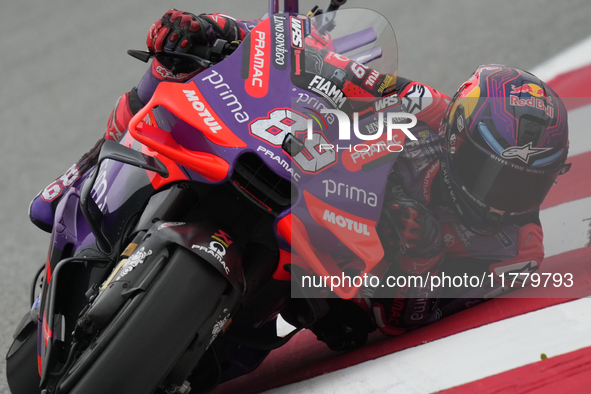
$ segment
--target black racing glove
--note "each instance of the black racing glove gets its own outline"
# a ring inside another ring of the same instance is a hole
[[[319,340],[325,342],[330,349],[334,351],[345,351],[354,349],[363,346],[367,341],[369,333],[376,330],[375,326],[367,312],[363,311],[359,306],[350,301],[339,299],[329,299],[330,310],[329,313],[316,322],[311,328]]]
[[[195,71],[193,63],[179,59],[158,55],[164,52],[174,52],[202,56],[208,47],[212,46],[216,39],[221,38],[230,41],[239,41],[242,37],[242,33],[235,21],[230,18],[220,15],[209,16],[205,15],[198,15],[173,9],[166,12],[163,17],[152,25],[147,36],[147,44],[149,51],[157,55],[158,59],[162,64],[170,70],[174,69],[176,73],[181,72],[185,73]]]
[[[424,258],[431,257],[442,252],[444,247],[443,240],[443,230],[440,223],[428,209],[421,203],[407,196],[401,186],[393,186],[385,201],[383,212],[387,223],[390,227],[390,231],[386,231],[389,235],[389,242],[398,244],[403,254],[408,253],[410,256]]]

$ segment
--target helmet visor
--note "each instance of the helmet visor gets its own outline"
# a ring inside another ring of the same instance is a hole
[[[553,184],[561,169],[562,164],[548,168],[533,168],[515,161],[505,159],[484,149],[476,143],[469,136],[455,154],[449,154],[451,176],[456,184],[478,205],[488,210],[493,209],[512,216],[527,213],[539,207]]]

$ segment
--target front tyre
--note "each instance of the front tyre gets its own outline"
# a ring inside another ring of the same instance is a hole
[[[12,394],[39,394],[41,390],[39,387],[40,379],[37,367],[37,324],[30,324],[19,335],[14,341],[8,352],[6,359],[6,372],[8,385]]]
[[[99,337],[82,354],[76,363],[69,370],[57,391],[59,393],[83,394],[126,393],[149,394],[155,391],[194,339],[197,332],[211,319],[227,286],[227,281],[212,266],[184,248],[178,247],[161,273],[149,289],[141,295],[143,298],[122,327],[114,334],[109,335],[110,328],[117,323],[119,318],[125,314],[125,309],[104,329]],[[79,379],[75,378],[76,370],[80,368],[88,369]],[[198,346],[208,346],[198,338],[197,342]],[[100,352],[98,356],[92,357],[87,353]],[[128,308],[137,300],[133,300],[124,307]]]

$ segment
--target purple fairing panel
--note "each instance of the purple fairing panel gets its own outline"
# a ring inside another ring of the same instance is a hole
[[[91,196],[102,213],[102,231],[115,246],[121,239],[130,218],[141,212],[145,204],[154,191],[149,178],[145,170],[118,162],[106,159],[100,166],[98,175],[91,192]],[[54,223],[48,256],[49,272],[54,273],[59,262],[63,259],[79,255],[86,257],[104,257],[96,244],[96,239],[80,208],[80,195],[83,185],[90,179],[93,170],[87,172],[68,189],[56,207]],[[42,356],[43,369],[45,377],[51,344],[45,345],[43,338],[43,324],[38,326],[38,355]],[[49,293],[49,276],[48,274],[40,309],[40,315],[45,317],[46,309],[50,300]]]
[[[322,122],[314,125],[313,140],[306,138],[308,119],[312,119],[323,109],[334,108],[334,104],[308,87],[315,75],[301,75],[305,55],[291,43],[290,17],[279,13],[261,22],[229,58],[192,78],[210,106],[222,120],[248,147],[238,149],[219,146],[211,142],[198,130],[173,116],[165,108],[156,108],[154,112],[159,121],[159,127],[169,130],[176,141],[187,149],[215,154],[231,164],[227,180],[231,178],[237,159],[246,152],[253,152],[274,172],[281,177],[292,181],[300,193],[291,208],[303,222],[320,249],[338,245],[335,237],[311,218],[302,195],[304,190],[337,209],[377,222],[380,216],[384,197],[387,177],[397,155],[393,152],[367,168],[362,164],[369,164],[372,155],[386,146],[358,139],[353,132],[349,141],[339,141],[339,122],[335,116],[325,115]],[[305,151],[291,158],[280,146],[288,133],[294,134],[305,143]],[[376,127],[378,115],[362,118],[359,122],[359,129]],[[212,183],[199,175],[187,170],[191,179],[197,182]],[[340,103],[343,110],[349,106],[346,96]],[[335,146],[338,150],[327,149],[328,144]],[[289,213],[289,208],[278,217],[280,218]],[[365,143],[356,151],[353,147]]]
[[[116,242],[125,228],[125,224],[131,215],[140,210],[154,191],[146,172],[147,171],[112,160],[105,160],[98,169],[99,173],[92,189],[91,196],[103,214],[102,227],[105,234],[112,242]],[[80,178],[61,200],[56,209],[54,230],[52,234],[52,250],[63,251],[67,245],[72,245],[74,256],[77,251],[94,245],[96,241],[79,206],[80,194],[83,185],[93,172],[89,171]],[[60,259],[51,262],[52,266],[58,263]]]

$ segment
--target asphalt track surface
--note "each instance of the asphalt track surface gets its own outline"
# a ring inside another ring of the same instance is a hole
[[[29,284],[33,273],[45,260],[49,237],[30,223],[27,216],[28,202],[44,187],[63,172],[94,144],[104,130],[110,112],[117,98],[136,84],[147,66],[125,54],[128,48],[144,49],[146,33],[152,22],[172,7],[195,12],[224,12],[242,19],[256,19],[267,11],[267,1],[178,1],[174,2],[129,0],[76,1],[58,0],[43,2],[28,0],[2,0],[0,7],[0,182],[0,281],[0,394],[9,393],[5,378],[4,355],[12,340],[12,331],[28,307]],[[396,31],[399,48],[399,75],[426,83],[450,95],[480,63],[500,63],[530,69],[566,48],[591,35],[591,4],[586,0],[553,1],[547,0],[490,0],[358,1],[350,0],[346,7],[360,6],[377,10],[386,16]],[[301,1],[301,10],[307,10],[317,3],[312,1]]]

